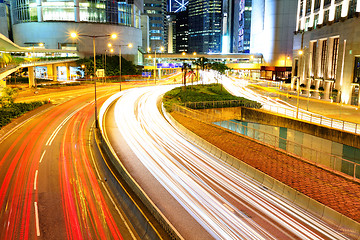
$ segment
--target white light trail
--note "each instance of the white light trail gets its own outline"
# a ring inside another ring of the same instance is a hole
[[[295,206],[262,189],[261,186],[238,171],[193,145],[161,115],[157,106],[158,97],[175,86],[158,86],[156,87],[139,88],[124,91],[115,106],[115,119],[118,129],[140,161],[180,204],[213,236],[218,239],[277,239],[255,220],[237,207],[241,206],[257,218],[261,218],[261,222],[265,222],[288,239],[298,238],[303,239],[321,239],[326,238],[347,239],[340,234],[328,227],[323,223]],[[100,117],[106,111],[102,107]],[[212,73],[204,73],[204,76],[209,75]]]

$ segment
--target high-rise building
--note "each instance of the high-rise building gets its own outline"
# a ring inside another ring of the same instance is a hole
[[[10,2],[13,39],[15,43],[21,46],[31,46],[37,43],[43,43],[46,48],[55,49],[59,49],[78,50],[81,55],[92,55],[93,51],[92,43],[92,39],[88,37],[80,37],[76,40],[70,38],[70,33],[74,31],[81,35],[105,35],[114,33],[118,35],[117,39],[112,41],[115,44],[126,44],[131,43],[135,46],[142,46],[141,29],[140,30],[141,22],[140,17],[143,10],[143,0],[131,0],[123,1],[103,0],[99,1],[71,0],[11,0]],[[96,38],[96,53],[104,53],[107,48],[108,40],[102,38],[100,39]],[[137,47],[130,49],[124,49],[123,54],[125,56],[130,55],[137,56]]]
[[[188,52],[188,39],[189,35],[188,16],[188,10],[176,13],[176,48],[175,52],[177,53]]]
[[[9,5],[8,3],[3,1],[4,0],[0,0],[0,33],[9,38],[9,37],[13,37],[11,35],[11,24],[9,10]]]
[[[223,16],[222,11],[223,5],[223,1],[219,0],[190,0],[188,5],[189,17],[189,52],[208,53],[220,53],[222,49],[222,32]]]
[[[250,53],[260,53],[263,55],[264,65],[271,66],[283,66],[287,65],[291,66],[291,60],[288,60],[288,56],[292,56],[293,37],[293,33],[296,26],[296,18],[297,0],[252,0],[250,44]]]
[[[144,14],[148,15],[149,17],[149,26],[150,30],[149,34],[150,38],[150,46],[152,50],[158,49],[162,46],[164,46],[167,41],[167,29],[166,18],[167,0],[144,0]]]
[[[189,2],[189,0],[168,0],[168,7],[167,11],[169,12],[173,12],[177,13],[178,12],[185,11],[187,6]]]
[[[360,63],[360,30],[359,26],[360,4],[360,0],[340,0],[334,1],[326,0],[322,1],[318,0],[298,0],[298,7],[296,15],[296,33],[294,37],[294,44],[293,51],[294,55],[293,68],[293,73],[294,77],[292,83],[293,88],[297,83],[304,84],[308,89],[324,90],[323,98],[339,102],[355,105],[359,105]]]
[[[250,44],[251,24],[251,18],[252,4],[252,0],[240,0],[239,3],[239,21],[238,38],[234,38],[239,40],[238,41],[238,52],[243,53],[249,53],[250,51]]]

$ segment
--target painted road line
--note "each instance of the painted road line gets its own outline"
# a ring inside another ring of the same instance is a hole
[[[39,224],[38,209],[37,202],[34,202],[35,212],[35,220],[36,228],[37,236],[40,236],[40,229]]]
[[[45,149],[40,159],[39,163],[41,163],[43,159],[46,152],[46,151]]]
[[[34,190],[36,190],[37,186],[37,181],[38,171],[37,169],[35,173],[34,184]]]

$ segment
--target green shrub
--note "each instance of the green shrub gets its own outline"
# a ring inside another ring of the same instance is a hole
[[[42,101],[34,101],[36,102],[24,103],[13,103],[4,107],[0,108],[0,129],[4,126],[10,123],[12,119],[16,118],[27,112],[39,107],[47,103],[46,101],[40,102]]]
[[[163,98],[164,107],[170,112],[173,104],[185,105],[190,108],[196,109],[213,108],[235,107],[242,106],[256,108],[261,108],[261,104],[257,102],[246,99],[241,97],[237,97],[232,95],[220,84],[211,84],[207,85],[196,85],[188,86],[185,91],[180,87],[174,89],[166,93]]]

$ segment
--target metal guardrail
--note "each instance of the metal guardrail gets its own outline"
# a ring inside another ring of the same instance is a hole
[[[219,118],[211,115],[188,109],[184,107],[178,105],[174,105],[173,110],[207,123],[214,124],[224,127],[233,131],[238,129],[242,129],[242,131],[235,131],[241,134],[241,132],[248,134],[242,134],[262,142],[271,147],[277,149],[281,149],[290,153],[296,156],[307,160],[313,163],[318,166],[323,166],[327,168],[330,168],[333,172],[338,173],[345,174],[351,177],[355,180],[360,181],[360,164],[342,158],[338,156],[316,150],[288,140],[256,129],[244,126],[240,124],[233,123],[236,127],[232,129],[228,120],[226,124],[226,122]],[[224,122],[224,124],[216,124],[216,123]]]
[[[299,110],[298,115],[298,119],[300,119],[308,122],[317,124],[349,132],[351,133],[360,134],[359,124],[357,123],[350,122],[332,118],[325,117],[317,114],[313,114],[309,112],[305,112],[301,110]],[[283,107],[268,105],[263,105],[262,109],[279,114],[281,114],[289,117],[296,118],[296,113],[297,111],[292,109]]]
[[[191,102],[185,103],[185,107],[195,109],[201,109],[216,108],[235,107],[244,107],[257,108],[261,108],[262,105],[259,103],[255,101],[247,100],[244,101],[240,100],[228,100],[226,101],[215,101],[195,102]]]

